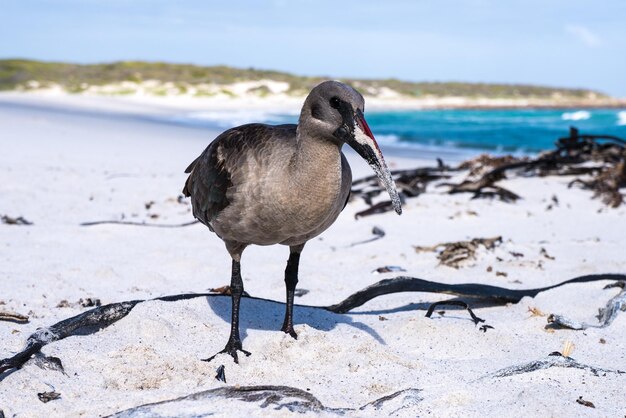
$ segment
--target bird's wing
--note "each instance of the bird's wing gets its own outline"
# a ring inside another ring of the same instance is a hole
[[[183,194],[191,199],[194,216],[203,223],[212,229],[209,223],[230,203],[227,197],[228,188],[232,186],[231,173],[245,162],[245,159],[252,155],[269,141],[273,140],[277,136],[283,136],[288,132],[292,132],[295,136],[295,125],[288,125],[272,126],[260,124],[249,124],[230,129],[219,135],[204,151],[200,156],[189,165],[185,172],[190,174],[183,189]]]

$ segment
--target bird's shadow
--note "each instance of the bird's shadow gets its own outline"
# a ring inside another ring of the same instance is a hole
[[[242,340],[246,338],[248,329],[280,331],[283,322],[285,313],[285,305],[279,302],[262,299],[254,299],[243,297],[241,301],[240,312],[240,333]],[[346,324],[366,333],[381,344],[386,345],[384,339],[372,328],[366,324],[355,320],[348,314],[338,314],[322,309],[303,306],[294,306],[294,326],[304,323],[320,331],[330,331],[340,324]],[[212,311],[226,323],[231,323],[231,299],[229,295],[220,297],[210,297],[206,298],[208,305]],[[224,340],[228,339],[226,334]]]

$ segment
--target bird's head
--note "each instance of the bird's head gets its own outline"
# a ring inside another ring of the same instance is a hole
[[[300,125],[306,125],[308,131],[314,133],[318,136],[335,142],[340,146],[345,142],[356,151],[373,169],[386,188],[391,198],[395,211],[400,215],[402,211],[400,199],[395,184],[379,147],[364,117],[364,100],[362,95],[350,86],[336,81],[325,81],[314,88],[306,98],[300,118]]]

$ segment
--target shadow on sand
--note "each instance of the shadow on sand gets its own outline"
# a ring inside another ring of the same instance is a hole
[[[241,301],[240,314],[240,332],[242,340],[246,339],[248,329],[274,331],[280,332],[285,313],[285,304],[278,302],[261,299],[254,299],[243,297]],[[335,313],[317,308],[300,306],[296,305],[294,309],[294,325],[304,324],[321,331],[329,331],[341,324],[349,325],[368,334],[379,343],[386,344],[382,338],[374,329],[363,323],[355,320],[349,315]],[[226,323],[230,324],[231,318],[231,296],[211,297],[206,298],[208,305],[212,311]],[[229,335],[224,334],[224,342]]]

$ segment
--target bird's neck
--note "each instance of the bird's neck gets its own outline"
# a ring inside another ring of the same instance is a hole
[[[291,171],[293,182],[299,187],[318,189],[332,190],[340,186],[341,178],[341,151],[338,144],[329,139],[313,136],[299,130],[297,136],[296,151],[291,162]]]

